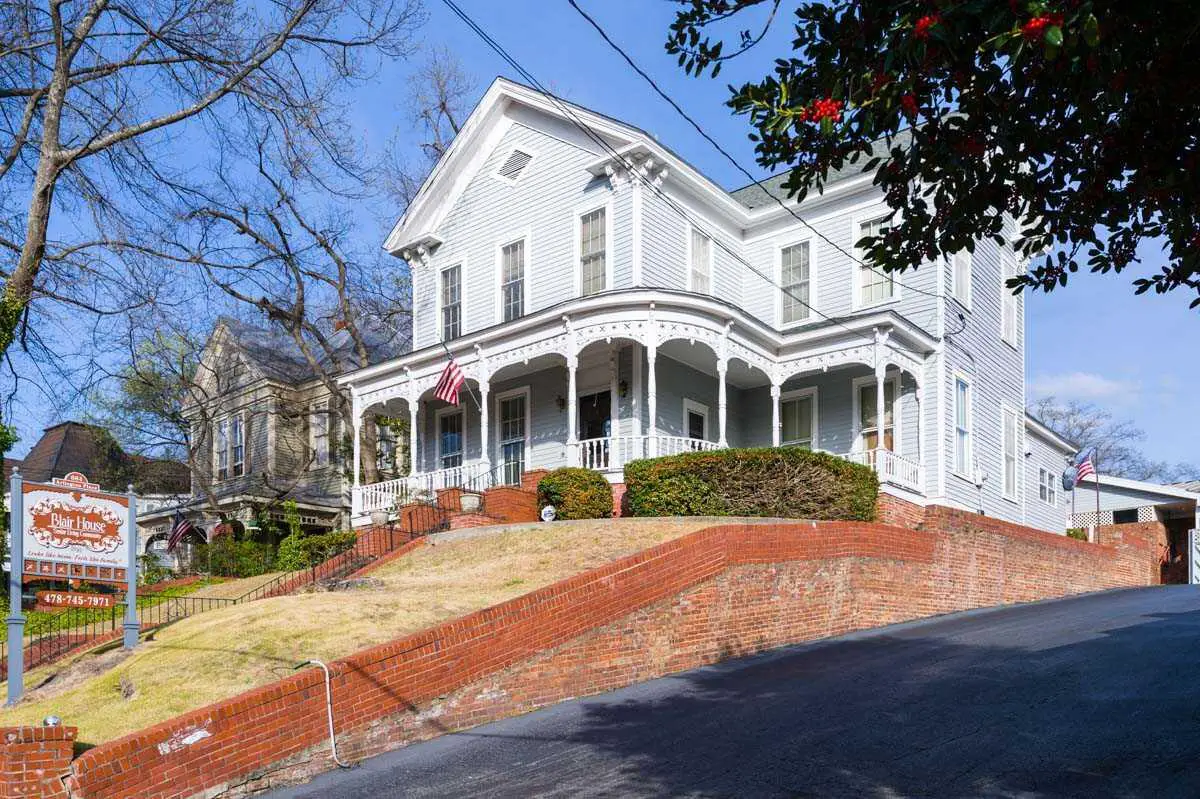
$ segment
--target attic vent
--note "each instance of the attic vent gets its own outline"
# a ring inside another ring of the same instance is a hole
[[[516,181],[524,169],[529,164],[533,157],[531,154],[518,150],[514,150],[496,172],[497,176],[502,179],[510,181]]]

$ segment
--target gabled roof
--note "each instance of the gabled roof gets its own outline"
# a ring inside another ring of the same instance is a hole
[[[217,322],[217,329],[224,328],[232,345],[243,354],[251,368],[255,369],[266,378],[288,384],[298,384],[316,379],[318,375],[293,338],[277,328],[260,327],[226,316],[220,316]],[[411,348],[410,327],[406,323],[402,329],[388,330],[368,320],[361,320],[358,326],[367,349],[369,365],[400,356]],[[334,355],[327,355],[322,349],[314,347],[319,363],[325,368],[336,362],[349,365],[357,358],[354,341],[349,332],[344,329],[333,333],[328,337]],[[331,371],[339,372],[335,365]]]
[[[1200,500],[1200,495],[1177,486],[1161,484],[1103,474],[1098,477],[1102,491],[1106,486],[1169,498],[1195,501]],[[1094,484],[1097,479],[1093,476],[1087,476],[1079,481],[1080,485],[1084,483]]]
[[[480,100],[384,242],[384,248],[396,256],[439,240],[435,233],[485,159],[492,153],[505,129],[510,107],[521,106],[559,119],[573,128],[583,125],[606,143],[604,148],[589,138],[585,147],[603,160],[611,157],[610,149],[620,154],[636,151],[652,155],[656,162],[666,167],[671,180],[708,201],[709,207],[738,226],[747,226],[782,211],[760,186],[752,184],[732,193],[721,187],[648,132],[617,119],[504,78],[497,78]],[[863,177],[861,161],[844,166],[825,185],[850,186],[849,178]],[[763,182],[787,203],[794,204],[781,190],[785,175],[778,175]],[[893,141],[905,141],[903,131]]]
[[[1065,453],[1075,453],[1081,448],[1079,444],[1059,434],[1027,410],[1025,425],[1027,430],[1037,435],[1049,443],[1058,447]]]

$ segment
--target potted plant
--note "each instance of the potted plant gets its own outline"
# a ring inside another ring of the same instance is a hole
[[[479,493],[472,491],[463,491],[460,496],[460,507],[463,512],[470,513],[475,513],[479,511],[482,503],[482,498]]]
[[[370,519],[372,527],[383,527],[387,525],[390,519],[390,515],[388,509],[377,509],[370,512]]]

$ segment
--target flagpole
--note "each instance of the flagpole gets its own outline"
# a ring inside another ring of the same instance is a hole
[[[473,390],[470,387],[468,382],[464,379],[463,384],[469,394],[475,403],[478,410],[482,413],[482,406],[480,401]],[[445,341],[441,341],[440,343],[450,360],[454,362],[454,357],[446,345]]]

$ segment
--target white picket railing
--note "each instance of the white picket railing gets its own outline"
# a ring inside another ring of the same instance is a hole
[[[886,449],[850,452],[839,456],[853,462],[870,466],[877,474],[881,482],[887,482],[916,491],[921,492],[923,484],[923,470],[920,463]]]
[[[352,508],[355,515],[367,514],[379,510],[390,510],[397,505],[404,504],[408,496],[410,487],[408,478],[399,478],[353,488]]]
[[[482,484],[487,470],[482,462],[473,462],[452,467],[352,488],[352,514],[357,517],[379,510],[389,510],[412,501],[434,499],[438,490],[469,486],[480,489],[490,487]]]

